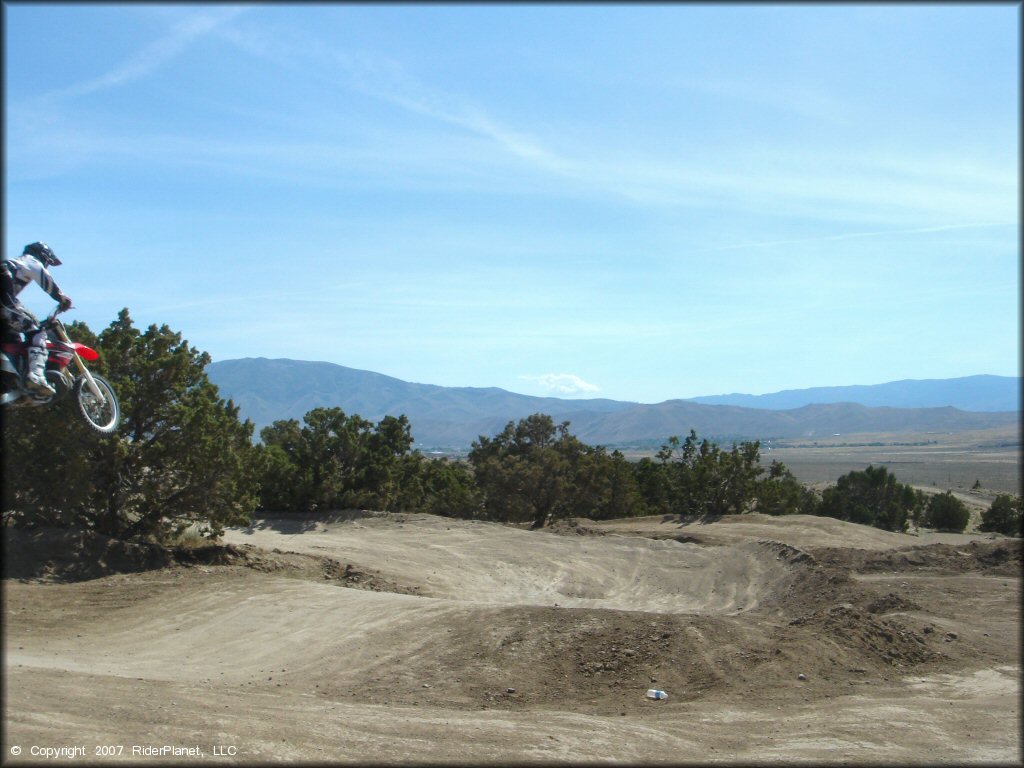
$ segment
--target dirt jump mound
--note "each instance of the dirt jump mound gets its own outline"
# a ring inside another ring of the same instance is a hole
[[[199,739],[196,723],[214,723],[212,738],[239,744],[244,761],[345,759],[393,762],[603,760],[824,760],[840,753],[870,760],[907,761],[932,753],[1000,760],[1020,748],[1016,734],[1019,608],[1019,543],[978,539],[922,546],[920,540],[827,521],[725,520],[685,526],[659,519],[578,523],[540,532],[426,515],[345,514],[327,518],[265,518],[226,534],[224,545],[186,554],[149,545],[127,545],[80,532],[42,532],[22,537],[7,551],[7,729],[22,741],[55,742],[73,722],[76,736],[147,740],[157,726],[163,739]],[[667,691],[668,699],[654,702],[644,695],[649,688]]]

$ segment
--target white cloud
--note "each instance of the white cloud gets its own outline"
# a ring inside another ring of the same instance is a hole
[[[549,373],[539,376],[521,376],[522,379],[536,382],[542,389],[551,394],[568,396],[600,393],[599,387],[589,383],[574,374],[564,373]]]

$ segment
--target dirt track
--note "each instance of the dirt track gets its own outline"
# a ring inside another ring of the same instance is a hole
[[[99,745],[123,746],[121,760],[161,760],[132,754],[132,745],[199,747],[207,761],[428,762],[620,761],[633,762],[1020,762],[1019,704],[1020,542],[984,536],[892,534],[823,518],[728,517],[707,525],[654,518],[596,523],[587,520],[539,532],[421,515],[347,515],[329,521],[265,519],[248,529],[229,531],[222,565],[197,564],[62,583],[51,577],[5,581],[5,761],[31,761],[30,747],[84,746],[89,761]],[[667,701],[646,700],[647,688],[665,689]]]

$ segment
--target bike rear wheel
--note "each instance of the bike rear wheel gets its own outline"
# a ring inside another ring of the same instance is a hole
[[[109,382],[100,376],[92,373],[92,377],[103,396],[102,400],[95,395],[83,376],[76,379],[73,390],[74,398],[79,412],[90,427],[101,434],[111,434],[116,431],[120,421],[120,407],[115,393]]]

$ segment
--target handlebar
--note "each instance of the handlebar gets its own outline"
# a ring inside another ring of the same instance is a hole
[[[69,306],[65,308],[59,303],[55,308],[46,318],[46,322],[51,322],[56,319],[57,316],[63,312],[72,308]]]
[[[43,328],[52,329],[57,327],[61,324],[57,319],[58,315],[67,310],[66,309],[62,309],[59,304],[45,319],[40,322],[40,326]]]

